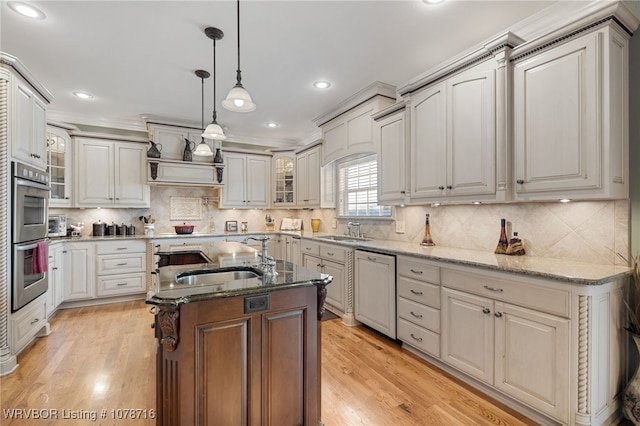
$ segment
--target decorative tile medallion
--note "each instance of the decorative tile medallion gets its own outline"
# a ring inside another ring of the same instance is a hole
[[[170,197],[170,220],[202,220],[202,211],[201,207],[202,203],[201,198],[197,197]]]

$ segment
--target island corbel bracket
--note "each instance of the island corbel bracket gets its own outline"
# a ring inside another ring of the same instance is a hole
[[[327,294],[326,284],[320,284],[318,285],[317,286],[317,293],[318,299],[317,297],[318,308],[317,313],[318,321],[321,321],[324,314],[325,313],[325,309],[324,305]]]
[[[160,307],[156,317],[161,331],[160,343],[166,351],[171,352],[177,348],[179,341],[178,328],[179,330],[179,308],[175,307]]]

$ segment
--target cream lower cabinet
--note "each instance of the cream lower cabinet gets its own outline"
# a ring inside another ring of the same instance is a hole
[[[395,257],[387,255],[356,250],[354,258],[354,270],[355,274],[354,287],[354,309],[355,319],[392,338],[396,339],[396,286]]]
[[[75,198],[74,202],[77,207],[150,207],[150,193],[147,181],[147,172],[146,145],[133,142],[122,142],[91,137],[75,137]]]
[[[347,275],[348,269],[352,260],[352,251],[344,247],[328,244],[318,243],[307,240],[302,241],[303,267],[323,273],[331,275],[333,279],[332,283],[327,287],[327,293],[326,300],[327,308],[337,314],[344,315],[349,311],[348,296],[349,289]]]
[[[66,251],[64,299],[64,302],[84,299],[88,299],[94,297],[95,291],[95,248],[94,243],[86,242],[65,242]]]
[[[440,320],[441,312],[440,269],[438,265],[429,261],[402,256],[397,258],[397,312],[398,316],[397,331],[397,337],[404,343],[437,358],[440,357],[440,334],[441,328]]]
[[[64,244],[61,242],[58,242],[49,244],[49,250],[48,255],[49,259],[48,266],[48,286],[46,302],[46,314],[48,318],[53,314],[64,299],[65,271],[65,261],[66,250]]]
[[[65,271],[64,302],[74,306],[96,303],[98,299],[120,296],[130,296],[145,293],[147,286],[147,273],[146,242],[142,240],[123,240],[117,241],[79,242],[65,242]]]
[[[224,154],[225,167],[224,172],[225,176],[224,181],[223,195],[220,208],[265,208],[269,207],[271,187],[271,157],[263,155],[253,155],[228,152]]]
[[[530,410],[542,420],[550,418],[562,424],[606,424],[614,420],[619,413],[620,400],[618,396],[624,382],[626,337],[622,325],[624,321],[624,280],[596,285],[579,285],[498,272],[484,271],[462,267],[441,267],[441,360],[456,370],[476,379],[498,395],[506,395]]]

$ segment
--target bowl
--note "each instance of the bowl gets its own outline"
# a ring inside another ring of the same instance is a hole
[[[194,225],[190,225],[185,224],[181,225],[178,225],[174,226],[176,234],[189,234],[193,233],[194,227]]]

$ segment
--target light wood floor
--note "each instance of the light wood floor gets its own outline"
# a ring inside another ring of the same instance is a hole
[[[155,343],[150,325],[153,318],[142,301],[94,307],[62,310],[51,321],[52,334],[45,338],[40,338],[18,358],[20,365],[17,371],[0,379],[0,425],[93,424],[113,425],[120,424],[153,425],[154,420],[119,421],[113,419],[111,409],[155,409]],[[322,418],[326,426],[371,425],[528,425],[535,424],[505,407],[488,400],[465,385],[406,351],[394,342],[364,327],[346,327],[337,319],[322,322]],[[16,408],[29,409],[58,409],[58,420],[7,420],[4,410]],[[63,409],[67,416],[97,411],[98,421],[63,420]],[[106,419],[101,420],[102,409],[107,410]]]

